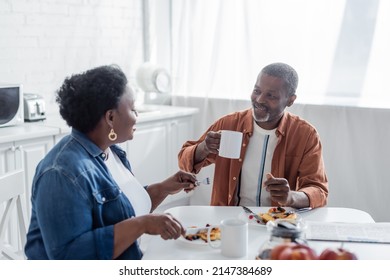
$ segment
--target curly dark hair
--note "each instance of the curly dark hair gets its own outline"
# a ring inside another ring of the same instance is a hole
[[[108,65],[94,68],[82,73],[73,75],[65,79],[61,87],[56,93],[56,101],[59,105],[60,113],[62,117],[68,125],[84,133],[88,133],[94,129],[103,115],[109,110],[117,107],[120,100],[125,91],[127,84],[127,78],[121,69],[116,65]]]
[[[289,95],[290,96],[294,95],[296,91],[298,84],[298,75],[294,68],[287,64],[278,62],[280,63],[273,63],[266,66],[262,69],[261,73],[276,77],[282,78],[285,81],[286,89]]]

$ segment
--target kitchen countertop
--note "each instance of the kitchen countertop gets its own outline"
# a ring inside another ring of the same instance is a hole
[[[25,123],[20,125],[5,127],[0,127],[0,144],[15,141],[37,138],[56,135],[60,132],[59,128],[42,126],[42,121],[40,126],[36,123],[29,123]]]
[[[0,144],[3,143],[22,140],[70,133],[71,129],[62,118],[59,114],[47,115],[46,120],[34,122],[26,122],[20,125],[15,126],[3,127],[0,128]],[[192,115],[198,112],[197,108],[182,107],[162,105],[141,105],[136,108],[139,113],[137,121],[138,124],[158,121],[159,120],[181,117]]]

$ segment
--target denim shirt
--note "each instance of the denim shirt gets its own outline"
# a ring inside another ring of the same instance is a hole
[[[27,237],[27,243],[25,247],[25,253],[28,259],[112,259],[114,244],[114,224],[135,216],[134,210],[129,200],[121,191],[108,170],[104,162],[104,155],[101,149],[88,139],[86,135],[72,128],[71,134],[63,138],[47,155],[38,165],[33,182],[31,199],[32,205],[32,215]],[[121,254],[118,259],[141,259],[142,253],[136,240],[132,245]],[[117,146],[113,145],[110,149],[118,155],[124,165],[131,171],[130,165],[126,157],[126,153]]]

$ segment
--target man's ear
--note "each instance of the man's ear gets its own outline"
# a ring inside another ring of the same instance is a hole
[[[287,104],[288,107],[292,106],[294,102],[295,101],[297,96],[295,94],[291,96],[290,95],[289,100]]]

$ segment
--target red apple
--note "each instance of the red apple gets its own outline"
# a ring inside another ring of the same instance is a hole
[[[319,259],[322,260],[357,260],[357,256],[353,253],[343,248],[327,248],[320,254]]]
[[[290,242],[288,243],[284,243],[277,246],[272,249],[270,255],[272,260],[315,260],[317,259],[317,255],[315,251],[307,245],[294,243],[295,242]]]
[[[279,259],[280,253],[284,250],[288,248],[292,248],[297,244],[292,242],[287,242],[278,245],[273,248],[270,253],[270,259],[275,260]]]

